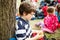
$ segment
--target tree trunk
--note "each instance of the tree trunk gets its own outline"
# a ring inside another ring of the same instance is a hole
[[[16,0],[0,0],[0,40],[9,40],[9,38],[13,37],[13,36],[15,29],[15,19],[16,7]]]

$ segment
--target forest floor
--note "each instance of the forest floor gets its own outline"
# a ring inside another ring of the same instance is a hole
[[[60,40],[60,29],[58,29],[57,28],[56,33],[52,34],[45,33],[46,37],[50,39],[49,40],[52,38],[55,38],[56,40]],[[43,19],[37,19],[35,20],[31,20],[30,23],[32,30],[41,30],[40,27],[35,27],[35,24],[38,22],[43,22]]]

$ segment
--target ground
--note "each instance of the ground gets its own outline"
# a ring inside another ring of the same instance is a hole
[[[48,36],[46,37],[50,39],[51,38],[55,38],[56,40],[60,40],[60,29],[58,29],[57,28],[56,33],[52,34],[45,33],[45,35]],[[37,20],[32,20],[31,19],[30,24],[33,30],[40,30],[40,27],[35,27],[35,24],[38,22],[43,22],[43,19],[35,19]]]

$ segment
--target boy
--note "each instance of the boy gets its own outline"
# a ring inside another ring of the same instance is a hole
[[[38,34],[34,37],[32,38],[29,37],[31,37],[32,31],[29,24],[29,21],[35,13],[34,14],[35,10],[33,7],[33,6],[26,2],[22,2],[20,5],[19,10],[20,17],[17,22],[16,27],[16,36],[17,40],[27,40],[25,39],[30,38],[30,39],[28,40],[36,40],[38,36],[38,38],[40,38],[39,34],[41,33],[36,33]],[[40,32],[42,33],[44,32]]]

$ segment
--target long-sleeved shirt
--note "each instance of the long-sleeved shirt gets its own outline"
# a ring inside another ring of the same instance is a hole
[[[31,32],[32,32],[28,21],[25,20],[20,17],[17,22],[16,25],[16,36],[17,40],[25,40],[25,39],[30,37],[31,36]]]
[[[46,26],[43,26],[53,32],[57,29],[58,21],[58,20],[57,16],[53,15],[48,15],[48,16],[44,18],[44,25]]]

